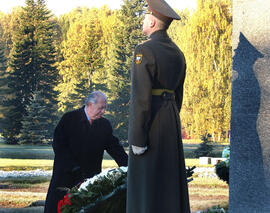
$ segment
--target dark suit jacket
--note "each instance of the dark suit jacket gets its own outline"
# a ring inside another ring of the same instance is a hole
[[[53,148],[55,155],[52,179],[51,180],[46,200],[45,213],[52,213],[57,212],[57,202],[62,199],[66,192],[60,190],[59,187],[64,187],[71,188],[73,187],[85,178],[89,178],[101,172],[101,169],[104,150],[106,150],[115,160],[119,166],[127,166],[127,155],[116,137],[112,133],[112,128],[110,123],[107,119],[103,118],[95,120],[90,124],[84,112],[84,108],[80,108],[80,109],[64,114],[57,126],[54,133]]]

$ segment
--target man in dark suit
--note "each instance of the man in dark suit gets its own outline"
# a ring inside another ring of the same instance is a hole
[[[163,0],[147,0],[149,10],[145,17],[143,24],[143,31],[150,39],[137,46],[135,50],[131,72],[131,94],[128,141],[130,145],[128,177],[127,200],[127,213],[190,213],[189,200],[181,132],[179,113],[181,108],[183,95],[183,89],[186,67],[185,58],[183,54],[173,41],[169,37],[166,31],[171,23],[174,19],[180,19],[176,12]]]
[[[112,128],[110,122],[101,116],[105,113],[105,111],[107,104],[107,98],[101,91],[94,91],[86,99],[85,106],[77,110],[64,114],[54,131],[53,149],[55,154],[52,179],[48,191],[44,213],[56,213],[58,201],[62,199],[66,193],[60,189],[64,187],[72,188],[85,178],[89,178],[101,172],[101,167],[104,150],[105,150],[112,156],[119,166],[127,166],[127,155],[116,137],[112,133]]]

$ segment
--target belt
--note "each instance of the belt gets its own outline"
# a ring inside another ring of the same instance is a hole
[[[164,94],[163,93],[175,94],[174,93],[174,91],[173,90],[165,89],[152,89],[152,95],[156,96],[160,96]]]

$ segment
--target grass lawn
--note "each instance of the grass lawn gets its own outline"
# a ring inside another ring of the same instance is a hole
[[[50,177],[39,177],[37,178],[21,178],[0,180],[0,185],[4,186],[0,190],[0,206],[7,208],[16,208],[25,207],[29,205],[34,201],[41,200],[45,200],[46,195],[49,183]],[[226,207],[228,204],[228,198],[229,194],[228,185],[224,182],[215,178],[200,178],[195,175],[194,180],[189,183],[189,191],[191,207],[192,211],[201,210],[214,206],[219,205],[222,207]],[[43,169],[48,170],[52,169],[53,160],[38,160],[16,159],[0,159],[0,170],[22,170]],[[199,159],[186,159],[186,166],[195,166],[199,167]],[[103,160],[103,168],[115,167],[116,163],[112,160]]]
[[[31,145],[8,145],[2,142],[0,142],[0,159],[2,158],[15,159],[42,159],[53,160],[54,158],[54,154],[51,146]],[[183,146],[186,158],[194,158],[194,151],[199,147],[199,143],[195,143],[199,141],[193,140],[185,140]],[[213,148],[213,156],[211,157],[220,157],[223,150],[225,146],[229,145],[227,144],[222,143],[218,142],[220,143],[214,143],[212,144]],[[111,158],[105,151],[104,158],[105,159],[111,159]],[[127,152],[128,152],[128,148],[125,148]]]
[[[215,178],[203,178],[195,177],[193,181],[189,183],[189,192],[191,207],[192,211],[201,210],[215,206],[219,206],[224,208],[227,209],[229,196],[229,188],[227,184],[225,182]]]
[[[43,178],[39,182],[36,178],[35,183],[30,179],[24,179],[23,182],[18,182],[15,180],[8,180],[1,183],[9,186],[9,189],[0,189],[0,206],[7,208],[18,208],[25,207],[29,205],[34,201],[41,200],[45,200],[48,187],[50,181]],[[217,179],[209,178],[194,178],[194,180],[189,183],[189,187],[190,203],[192,211],[203,210],[210,207],[219,205],[222,207],[226,207],[228,204],[228,187],[226,183]]]
[[[6,186],[2,188],[4,189],[0,189],[0,207],[5,208],[22,208],[30,205],[32,202],[40,200],[45,200],[50,178],[46,178],[42,177],[43,178],[27,178],[13,179],[3,180],[0,183],[2,186]]]
[[[52,170],[53,164],[53,160],[49,160],[31,159],[16,159],[0,158],[0,170],[8,171],[17,170],[32,170],[39,169],[48,170]],[[115,161],[107,159],[104,159],[102,165],[103,169],[104,168],[118,167]],[[199,159],[186,159],[186,166],[190,167],[195,166],[200,167],[199,163]],[[211,167],[211,165],[208,166]]]

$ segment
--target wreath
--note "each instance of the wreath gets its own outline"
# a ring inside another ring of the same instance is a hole
[[[80,184],[74,187],[67,193],[63,199],[58,202],[58,213],[97,213],[101,212],[112,213],[126,213],[126,201],[127,179],[127,173],[128,167],[119,167],[121,168],[109,169],[105,170],[101,173],[93,177],[86,180]],[[194,167],[186,169],[186,173],[188,178],[188,182],[192,181],[192,174],[194,173],[195,165]]]
[[[93,177],[86,180],[80,184],[74,187],[66,194],[64,198],[58,202],[58,213],[72,213],[76,212],[81,213],[102,212],[111,213],[116,212],[120,213],[125,212],[126,194],[127,167],[119,167],[121,168],[109,169],[105,170],[101,173]]]
[[[229,168],[230,152],[230,147],[226,147],[226,149],[225,147],[222,153],[222,157],[227,159],[224,161],[222,161],[217,164],[216,165],[215,167],[217,176],[222,180],[226,182],[228,185],[229,183]]]

